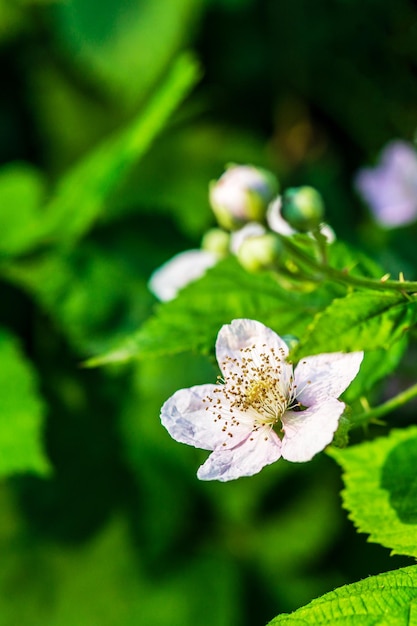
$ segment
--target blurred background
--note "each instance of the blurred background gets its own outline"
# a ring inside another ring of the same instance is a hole
[[[0,555],[0,626],[262,626],[280,612],[289,612],[334,587],[408,563],[356,534],[340,504],[340,470],[323,454],[307,465],[274,464],[255,477],[225,484],[198,482],[195,472],[207,454],[173,442],[159,423],[159,407],[176,389],[215,380],[217,372],[211,358],[188,354],[95,369],[80,367],[84,359],[104,352],[150,317],[156,301],[146,286],[151,272],[177,252],[200,245],[201,236],[214,222],[207,198],[208,184],[231,162],[268,166],[285,186],[307,184],[318,187],[327,205],[327,220],[339,235],[390,267],[413,270],[415,227],[390,231],[378,228],[354,191],[352,179],[359,168],[373,163],[386,142],[398,138],[413,141],[417,125],[417,5],[408,0],[119,0],[0,0],[0,359]],[[173,99],[164,124],[149,113],[149,102],[165,103],[164,93]],[[198,62],[198,80],[184,78]]]

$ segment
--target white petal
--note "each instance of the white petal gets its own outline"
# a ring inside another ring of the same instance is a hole
[[[215,390],[219,390],[219,385],[207,384],[179,390],[164,403],[161,410],[161,422],[175,440],[201,449],[212,450],[225,442],[228,447],[235,445],[246,438],[252,429],[252,424],[242,422],[238,426],[234,425],[228,428],[226,432],[222,431],[225,421],[225,417],[219,420],[212,409],[219,395]],[[222,412],[227,413],[227,406],[223,406]],[[212,403],[208,401],[210,397],[214,399]],[[227,435],[230,431],[233,436]]]
[[[266,230],[260,223],[256,222],[250,222],[238,230],[231,233],[230,249],[233,254],[237,255],[240,247],[246,239],[259,236],[265,234]]]
[[[326,446],[332,442],[334,434],[338,427],[339,419],[343,412],[345,404],[333,398],[327,398],[321,403],[299,412],[289,411],[282,417],[282,421],[284,433],[284,437],[282,441],[282,456],[287,460],[294,462],[305,462],[311,460],[315,454],[323,450]]]
[[[331,353],[305,357],[295,368],[295,372],[296,396],[299,401],[306,406],[313,404],[321,398],[326,396],[336,398],[344,391],[356,376],[363,358],[363,352],[354,352],[350,353]]]
[[[174,299],[180,289],[204,275],[207,269],[213,266],[217,263],[218,259],[216,255],[206,250],[195,249],[197,250],[187,250],[176,255],[155,271],[151,276],[148,284],[149,288],[160,301],[168,301]]]
[[[263,429],[251,435],[240,445],[232,449],[216,449],[199,469],[197,475],[200,480],[214,480],[227,481],[239,478],[245,476],[250,476],[257,473],[265,466],[274,462],[280,458],[281,454],[281,442],[277,435],[271,430]]]
[[[282,202],[281,197],[277,197],[269,206],[267,211],[267,215],[266,219],[269,226],[273,231],[279,234],[286,236],[291,236],[297,232],[285,221],[281,214]]]
[[[232,359],[242,359],[242,350],[249,349],[252,353],[247,355],[258,360],[254,365],[261,365],[259,359],[262,354],[266,354],[273,358],[273,349],[275,356],[275,361],[282,363],[283,368],[292,372],[291,366],[283,361],[288,354],[288,346],[276,333],[258,321],[247,319],[236,319],[231,322],[231,324],[225,325],[219,331],[216,343],[216,354],[219,365],[225,377],[233,368]]]

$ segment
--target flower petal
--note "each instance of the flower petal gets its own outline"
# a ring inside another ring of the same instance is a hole
[[[361,169],[355,177],[355,186],[357,191],[368,204],[375,218],[381,226],[390,227],[402,226],[417,220],[417,154],[413,144],[399,140],[394,140],[385,147],[380,156],[380,161],[375,167]]]
[[[305,462],[310,460],[319,452],[332,442],[334,434],[338,427],[339,419],[345,408],[345,404],[333,398],[327,398],[322,403],[312,406],[306,410],[297,412],[293,411],[288,411],[282,418],[284,437],[282,441],[282,455],[286,460],[294,462]]]
[[[259,236],[265,234],[266,230],[264,226],[258,222],[250,222],[238,230],[231,233],[230,249],[233,254],[237,255],[240,247],[246,239]]]
[[[306,406],[309,406],[317,402],[321,397],[329,397],[338,398],[356,376],[363,358],[363,352],[354,352],[350,353],[329,353],[306,357],[295,367],[296,399]]]
[[[185,286],[203,276],[206,271],[217,263],[218,259],[215,254],[206,250],[195,249],[182,252],[174,256],[154,272],[151,276],[149,282],[149,288],[160,301],[168,301],[174,299],[179,291]]]
[[[218,398],[219,385],[207,384],[179,390],[164,403],[161,410],[161,422],[176,441],[207,450],[212,450],[226,442],[226,446],[236,445],[247,437],[252,429],[252,424],[244,423],[234,424],[225,431],[223,429],[228,417],[228,408],[225,400],[221,410],[224,415],[222,419],[217,419],[217,413],[213,411],[214,404]],[[211,404],[209,398],[213,398]]]
[[[278,436],[273,431],[267,429],[263,429],[254,433],[238,446],[231,449],[216,449],[199,469],[197,475],[200,480],[210,480],[229,481],[240,477],[253,475],[257,473],[265,466],[274,462],[280,458],[281,454],[281,442]]]
[[[237,319],[221,328],[218,334],[216,345],[216,354],[219,365],[226,379],[233,371],[242,375],[241,364],[243,350],[248,350],[245,356],[254,359],[254,366],[261,366],[265,355],[270,358],[272,366],[278,363],[282,366],[284,381],[292,375],[292,367],[284,361],[289,351],[286,343],[273,331],[258,321],[247,319]]]

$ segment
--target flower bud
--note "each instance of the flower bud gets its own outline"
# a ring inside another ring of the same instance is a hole
[[[214,181],[210,184],[209,195],[210,203],[219,225],[228,230],[234,230],[251,221],[263,222],[268,205],[278,192],[278,183],[273,174],[264,169],[251,166],[243,166],[233,165],[228,168],[218,181]]]
[[[282,216],[290,226],[300,232],[308,232],[319,228],[324,216],[324,204],[320,193],[312,187],[304,186],[303,187],[287,189],[283,194],[281,212]]]
[[[237,253],[237,257],[242,266],[248,271],[254,273],[273,268],[281,257],[283,249],[281,241],[275,234],[271,233],[265,233],[267,234],[246,238],[240,246]]]
[[[203,237],[201,246],[203,250],[205,250],[214,254],[220,258],[226,257],[229,253],[230,243],[230,234],[223,230],[219,228],[212,228],[205,233]]]

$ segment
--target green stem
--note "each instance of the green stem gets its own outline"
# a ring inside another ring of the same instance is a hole
[[[321,277],[326,277],[339,282],[356,287],[365,288],[381,291],[394,291],[406,293],[412,293],[417,292],[417,281],[400,281],[387,280],[383,281],[364,277],[354,276],[344,271],[341,271],[319,262],[303,251],[287,237],[282,237],[282,241],[287,249],[296,260],[303,266],[320,273]]]
[[[417,397],[417,384],[415,384],[379,406],[365,411],[361,413],[352,419],[351,428],[356,428],[365,425],[371,421],[380,418],[393,411],[399,408],[415,397]]]

